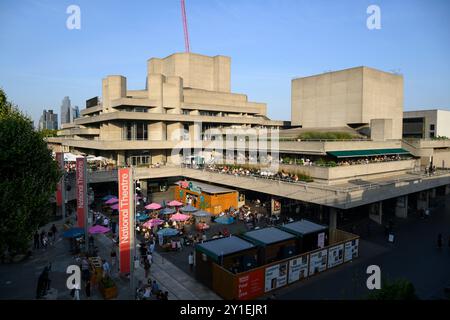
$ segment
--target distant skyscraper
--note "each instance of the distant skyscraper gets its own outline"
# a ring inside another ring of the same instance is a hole
[[[71,102],[68,96],[65,96],[62,102],[61,109],[61,125],[63,124],[70,123],[72,119],[71,115],[72,113]]]
[[[57,130],[58,128],[58,115],[53,113],[53,110],[44,110],[42,116],[40,117],[39,124],[39,130],[49,129],[50,130]]]
[[[79,108],[78,106],[74,106],[72,109],[71,118],[71,122],[73,122],[73,120],[80,117],[80,113]]]

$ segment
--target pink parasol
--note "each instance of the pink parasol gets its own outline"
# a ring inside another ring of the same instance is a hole
[[[183,206],[183,203],[179,202],[180,201],[172,200],[174,201],[170,201],[168,204],[168,206]]]
[[[109,207],[114,210],[119,210],[119,205],[117,204],[115,204]]]
[[[144,207],[147,209],[150,210],[157,210],[162,208],[162,206],[160,204],[156,203],[152,203]]]
[[[177,213],[173,215],[170,219],[172,221],[184,221],[189,219],[191,217],[188,215],[183,214],[179,213]]]
[[[143,227],[149,228],[153,228],[155,226],[160,225],[164,223],[164,221],[160,219],[152,219],[148,221],[143,224]]]
[[[107,205],[111,204],[118,203],[118,198],[114,197],[115,198],[112,198],[106,201],[105,204],[109,204]]]
[[[110,229],[106,227],[100,225],[96,225],[89,228],[88,232],[91,234],[93,234],[106,233],[110,231]]]
[[[189,182],[187,181],[179,181],[179,185],[183,188],[188,188],[189,186]]]

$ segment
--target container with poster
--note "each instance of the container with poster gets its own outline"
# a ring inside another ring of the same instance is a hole
[[[308,256],[307,254],[300,257],[293,259],[289,261],[289,267],[288,282],[289,284],[303,279],[307,277],[308,277],[309,255]]]
[[[327,255],[328,251],[329,250],[325,249],[310,254],[310,261],[309,276],[325,271],[327,268]]]

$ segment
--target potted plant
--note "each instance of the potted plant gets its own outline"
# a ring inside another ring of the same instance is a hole
[[[108,276],[103,278],[102,278],[99,283],[99,290],[101,293],[104,299],[112,299],[117,297],[118,292],[117,287],[114,281]]]

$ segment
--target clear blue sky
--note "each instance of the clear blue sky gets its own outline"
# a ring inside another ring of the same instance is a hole
[[[232,91],[248,94],[250,100],[268,103],[269,117],[276,119],[290,120],[290,82],[292,78],[362,65],[366,65],[387,71],[400,70],[405,79],[405,109],[434,108],[450,108],[450,0],[377,1],[373,0],[327,0],[186,0],[187,13],[192,52],[210,55],[222,54],[232,57]],[[184,51],[184,44],[179,0],[140,1],[96,0],[0,0],[0,84],[11,99],[36,120],[44,108],[54,108],[59,115],[61,102],[64,96],[69,95],[73,103],[84,109],[86,99],[101,94],[101,79],[107,74],[121,74],[127,77],[129,89],[144,89],[147,59],[151,57],[163,57],[176,52]],[[67,30],[66,25],[66,9],[71,3],[81,7],[81,30]],[[381,30],[368,30],[366,26],[367,8],[372,3],[381,7]]]

